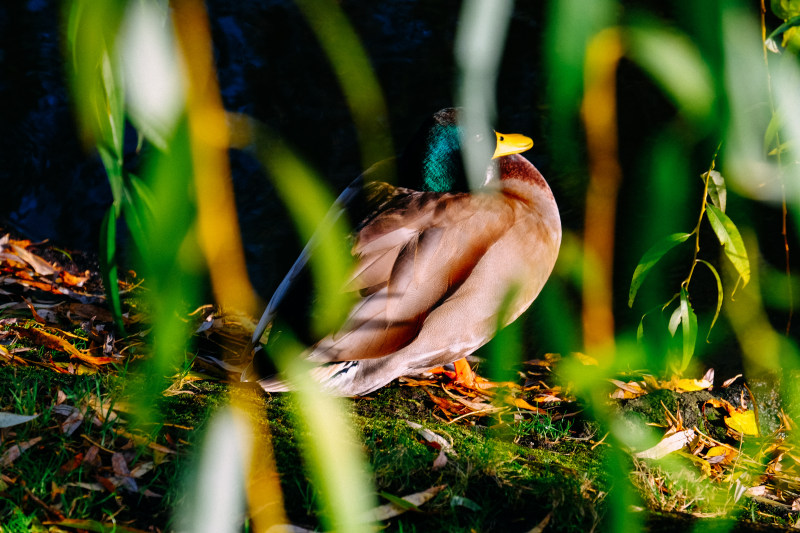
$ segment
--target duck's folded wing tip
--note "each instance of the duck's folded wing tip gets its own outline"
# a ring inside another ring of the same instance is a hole
[[[270,377],[268,378],[261,379],[257,381],[257,382],[265,392],[289,392],[291,389],[289,385],[286,381],[276,377]]]

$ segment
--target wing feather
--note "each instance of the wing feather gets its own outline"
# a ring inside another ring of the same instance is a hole
[[[410,192],[393,198],[391,205],[360,231],[353,249],[358,261],[355,273],[349,285],[349,289],[361,291],[361,297],[341,329],[318,342],[311,356],[312,360],[328,362],[375,358],[395,352],[412,341],[419,331],[426,316],[464,281],[487,250],[514,223],[512,210],[499,194],[448,194]]]

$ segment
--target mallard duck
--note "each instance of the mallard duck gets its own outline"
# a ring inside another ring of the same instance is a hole
[[[504,306],[504,324],[509,324],[531,305],[548,279],[557,258],[561,239],[559,211],[549,186],[535,167],[518,153],[532,147],[532,141],[525,136],[496,134],[497,146],[487,168],[485,188],[468,193],[462,163],[456,109],[445,109],[435,114],[430,124],[415,137],[398,164],[401,180],[417,179],[419,190],[373,182],[364,186],[372,207],[356,227],[352,250],[356,268],[345,289],[360,295],[341,328],[313,344],[304,355],[315,365],[310,374],[329,393],[353,397],[367,394],[402,376],[457,362],[487,343],[497,331],[499,309]],[[290,385],[275,377],[255,378],[266,391],[287,391]],[[374,169],[365,173],[363,179],[378,172]]]

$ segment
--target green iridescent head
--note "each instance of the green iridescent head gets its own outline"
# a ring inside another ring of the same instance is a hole
[[[466,192],[470,190],[464,167],[461,140],[461,133],[458,123],[458,110],[454,108],[446,108],[437,112],[423,125],[407,148],[401,160],[400,167],[401,176],[400,185],[424,191],[441,192]],[[530,148],[533,143],[528,137],[516,134],[502,134],[496,133],[495,146],[493,158],[524,151]],[[476,137],[475,142],[485,142]]]

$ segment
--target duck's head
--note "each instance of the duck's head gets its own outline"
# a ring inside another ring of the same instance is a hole
[[[400,163],[401,180],[401,184],[420,190],[437,192],[468,191],[469,187],[463,162],[462,147],[462,134],[458,120],[458,108],[446,108],[437,112],[422,126],[406,149]],[[528,137],[518,134],[506,134],[495,132],[495,139],[485,139],[478,136],[470,138],[469,142],[480,143],[495,142],[492,159],[507,155],[524,152],[533,146],[533,141]]]

